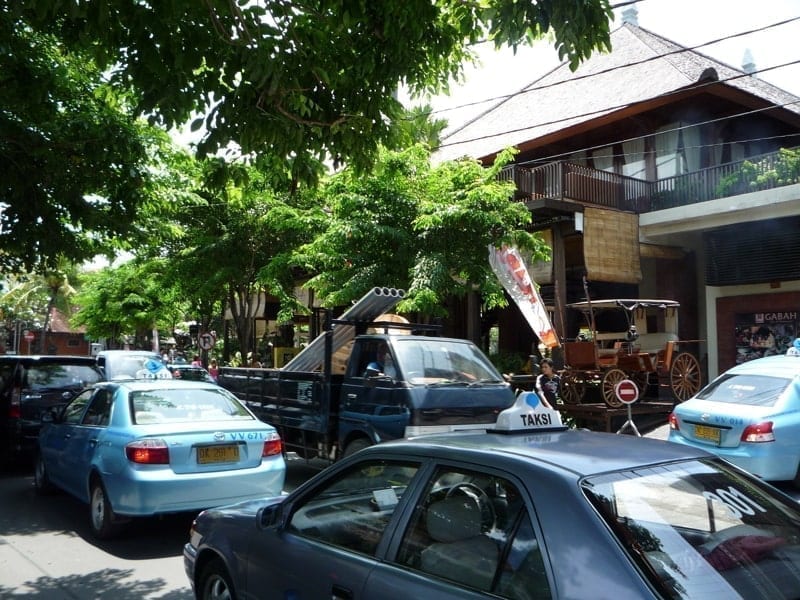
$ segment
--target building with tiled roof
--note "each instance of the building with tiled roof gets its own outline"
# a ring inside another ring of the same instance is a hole
[[[533,269],[559,335],[566,341],[579,333],[582,317],[571,312],[568,304],[590,298],[662,298],[680,301],[680,339],[696,341],[706,377],[713,376],[741,361],[781,350],[800,329],[800,98],[760,79],[752,63],[741,70],[671,41],[628,21],[612,32],[612,52],[595,54],[572,73],[564,63],[448,134],[435,155],[437,161],[467,156],[489,164],[502,149],[515,146],[519,153],[503,175],[516,183],[515,201],[526,203],[534,218],[533,228],[543,234],[553,247],[553,260]],[[527,353],[538,341],[513,307],[498,318],[502,348]],[[777,341],[771,348],[751,347],[743,340],[762,327],[768,327]]]

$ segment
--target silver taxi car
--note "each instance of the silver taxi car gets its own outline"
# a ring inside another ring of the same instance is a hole
[[[363,450],[324,471],[287,496],[252,501],[202,512],[194,521],[184,552],[185,569],[197,598],[310,599],[508,598],[513,599],[774,598],[800,598],[800,507],[792,499],[762,481],[704,451],[658,440],[562,428],[558,412],[543,408],[534,393],[522,393],[514,407],[500,414],[495,431],[446,434],[383,443]]]

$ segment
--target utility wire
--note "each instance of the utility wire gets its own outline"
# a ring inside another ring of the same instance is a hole
[[[449,143],[445,142],[440,144],[435,150],[439,149],[497,137],[511,133],[517,133],[543,126],[557,124],[563,122],[618,110],[630,106],[628,103],[606,107],[593,111],[529,125],[515,129],[512,129]],[[742,73],[731,77],[718,80],[703,82],[699,84],[662,94],[649,99],[664,98],[700,89],[707,86],[753,76],[749,73]],[[723,118],[729,119],[777,108],[781,108],[793,105],[800,104],[800,99],[778,105],[773,104],[763,108],[727,116]],[[800,64],[800,59],[764,69],[758,72],[763,72],[796,64]],[[692,125],[704,124],[717,121],[722,119],[715,119],[705,122]],[[597,147],[605,147],[607,143]],[[640,138],[630,138],[628,141]]]
[[[643,64],[673,55],[689,52],[724,41],[764,31],[800,20],[800,17],[794,17],[757,28],[725,36],[690,47],[683,47],[644,59],[613,67],[590,74],[579,75],[560,81],[531,88],[538,80],[532,82],[517,92],[501,95],[441,109],[430,110],[429,114],[438,114],[488,103],[504,101],[517,96],[538,91],[607,73]],[[660,35],[653,33],[655,35],[669,42],[674,43]],[[712,59],[721,64],[722,61]],[[758,72],[766,71],[770,68]]]

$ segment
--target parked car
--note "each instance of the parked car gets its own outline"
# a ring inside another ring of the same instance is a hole
[[[688,400],[676,406],[669,419],[670,424],[669,441],[707,450],[768,481],[791,481],[800,488],[800,355],[780,355],[756,359],[742,363],[726,371]]]
[[[83,391],[56,415],[45,419],[39,438],[40,451],[36,462],[34,478],[36,490],[44,494],[57,487],[89,504],[91,529],[98,538],[108,538],[119,532],[121,524],[133,517],[193,511],[250,498],[279,494],[283,487],[285,471],[281,440],[273,427],[260,421],[232,394],[213,384],[174,380],[170,378],[103,382]]]
[[[106,379],[110,381],[128,379],[158,378],[165,379],[171,378],[171,374],[161,356],[157,352],[142,350],[105,350],[99,352],[96,357],[97,363],[103,371]]]
[[[103,376],[92,357],[83,356],[31,355],[0,355],[0,464],[12,464],[19,461],[32,461],[36,451],[41,412],[65,405],[73,396],[86,386],[101,380]]]
[[[287,496],[262,499],[204,511],[195,519],[184,552],[185,569],[197,598],[351,598],[380,599],[435,598],[439,600],[473,598],[545,599],[550,598],[797,598],[800,569],[800,506],[781,491],[706,452],[658,440],[563,428],[556,411],[542,408],[534,393],[520,394],[514,407],[501,414],[495,430],[432,435],[387,442],[366,448],[321,472]]]
[[[214,379],[208,371],[204,367],[188,364],[168,364],[167,367],[171,373],[173,378],[194,381],[202,381],[215,383]]]

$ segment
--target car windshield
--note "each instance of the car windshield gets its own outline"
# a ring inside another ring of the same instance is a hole
[[[158,378],[156,379],[171,378],[171,374],[159,356],[154,353],[145,353],[141,354],[124,352],[116,355],[108,355],[105,359],[105,367],[107,378],[111,380],[137,379]]]
[[[413,384],[421,384],[444,383],[456,381],[465,383],[494,381],[499,382],[504,380],[495,368],[473,343],[450,340],[443,340],[438,338],[406,340],[399,336],[394,342],[397,364],[408,381]]]
[[[718,402],[759,406],[773,406],[783,392],[789,385],[792,380],[788,378],[760,375],[744,374],[727,374],[720,377],[698,393],[696,398]]]
[[[230,394],[220,388],[160,389],[142,391],[131,391],[130,396],[131,405],[134,415],[134,423],[139,424],[149,424],[187,422],[201,422],[227,420],[254,420],[253,416]]]
[[[171,370],[174,378],[178,378],[186,380],[197,381],[213,382],[213,379],[205,369],[200,367],[183,367],[173,366]]]
[[[716,460],[689,461],[591,477],[582,482],[584,493],[598,510],[622,545],[658,589],[669,598],[800,598],[800,507],[789,498],[780,495],[764,484],[737,471]]]
[[[91,366],[87,365],[43,364],[37,364],[29,367],[26,371],[27,386],[33,390],[40,390],[56,388],[79,388],[99,382],[102,376],[99,371]]]

